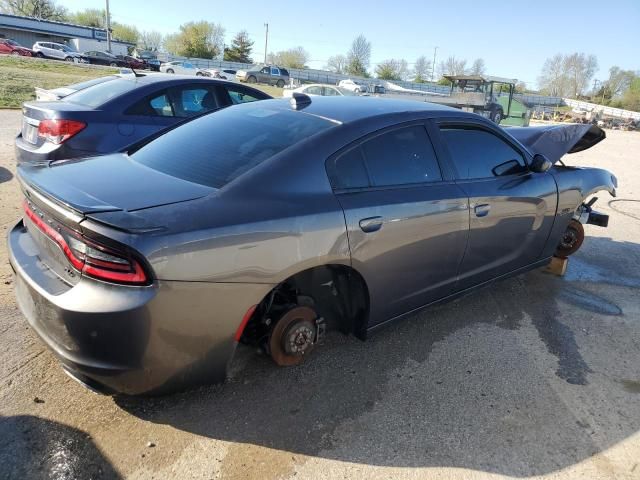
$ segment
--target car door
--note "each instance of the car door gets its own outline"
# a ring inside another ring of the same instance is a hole
[[[467,240],[468,230],[468,203],[466,195],[446,170],[442,170],[427,131],[427,124],[422,121],[399,125],[374,133],[330,158],[327,163],[327,170],[336,195],[344,211],[353,267],[363,275],[369,290],[371,306],[371,326],[413,310],[452,293]]]
[[[257,74],[257,78],[258,82],[263,83],[269,83],[270,79],[270,68],[268,67],[263,67]]]
[[[470,208],[470,222],[469,241],[460,269],[457,290],[461,290],[529,265],[539,259],[553,224],[557,203],[557,186],[549,173],[534,173],[528,169],[529,155],[500,129],[481,121],[446,121],[439,124],[440,135],[459,186],[468,195]]]

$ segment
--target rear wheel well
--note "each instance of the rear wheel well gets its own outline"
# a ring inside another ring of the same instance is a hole
[[[243,343],[263,345],[281,312],[290,308],[294,305],[308,306],[314,309],[318,316],[323,318],[327,329],[338,330],[346,334],[352,333],[363,341],[366,337],[366,329],[369,310],[369,293],[363,277],[353,268],[345,265],[331,264],[311,268],[293,275],[273,288],[259,304],[244,330],[241,339]]]

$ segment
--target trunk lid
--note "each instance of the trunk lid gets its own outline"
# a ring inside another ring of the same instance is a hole
[[[579,152],[590,148],[606,138],[605,131],[595,125],[585,124],[570,124],[566,125],[554,125],[530,127],[523,127],[509,128],[507,132],[528,148],[534,154],[542,154],[553,163],[557,162],[566,154]]]
[[[130,212],[147,208],[197,199],[213,193],[215,189],[173,177],[136,163],[127,154],[113,154],[106,156],[67,161],[52,162],[46,167],[19,167],[19,175],[26,184],[80,214],[121,211]]]

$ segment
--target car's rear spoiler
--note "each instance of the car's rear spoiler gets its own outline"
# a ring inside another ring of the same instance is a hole
[[[584,124],[569,124],[567,125],[557,125],[517,128],[509,128],[508,132],[534,154],[541,154],[545,156],[553,163],[559,161],[564,154],[575,153],[590,148],[607,137],[604,131],[596,125]]]

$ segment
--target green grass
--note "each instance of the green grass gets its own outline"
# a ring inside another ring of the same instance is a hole
[[[283,93],[283,89],[275,86],[266,85],[258,84],[245,84],[262,91],[270,95],[275,98],[281,98]]]
[[[39,87],[47,89],[56,88],[113,73],[116,69],[84,67],[59,61],[51,61],[28,58],[16,58],[3,55],[0,59],[0,108],[19,108],[23,102],[35,99],[34,87]]]

